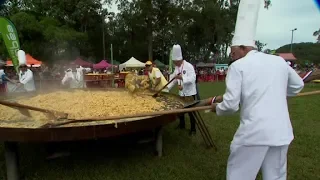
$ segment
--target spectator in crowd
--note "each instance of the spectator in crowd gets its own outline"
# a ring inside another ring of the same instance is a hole
[[[4,68],[5,62],[0,60],[0,93],[6,93],[7,91],[7,83],[8,81],[14,84],[16,84],[13,80],[9,79],[5,73]]]

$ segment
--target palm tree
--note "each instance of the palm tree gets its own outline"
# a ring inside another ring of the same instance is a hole
[[[319,30],[315,31],[313,34],[313,36],[317,36],[317,43],[320,43],[320,27]]]

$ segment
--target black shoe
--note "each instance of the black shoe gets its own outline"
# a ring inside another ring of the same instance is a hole
[[[174,129],[185,129],[185,126],[179,125]]]

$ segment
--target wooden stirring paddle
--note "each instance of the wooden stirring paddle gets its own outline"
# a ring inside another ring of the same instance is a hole
[[[52,128],[64,125],[77,123],[86,122],[95,122],[100,121],[115,120],[133,118],[144,117],[148,117],[173,114],[178,114],[196,111],[207,110],[213,108],[210,106],[204,106],[202,107],[197,107],[182,109],[177,109],[161,111],[152,112],[146,113],[142,113],[130,115],[113,116],[105,117],[92,117],[77,119],[68,119],[67,121],[61,122],[50,122],[45,124],[38,128]]]
[[[30,113],[24,110],[30,110],[42,112],[47,114],[51,117],[55,119],[66,119],[68,118],[68,114],[63,112],[54,111],[46,109],[30,106],[17,103],[10,102],[6,101],[0,100],[0,104],[6,106],[17,109],[23,114],[27,116],[31,117]]]
[[[164,89],[171,83],[176,79],[174,78],[172,78],[169,82],[158,91],[151,97],[157,97],[160,92]],[[178,74],[176,75],[178,75],[182,74],[180,73]]]

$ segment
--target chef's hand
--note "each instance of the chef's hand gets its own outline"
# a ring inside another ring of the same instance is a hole
[[[223,96],[216,96],[215,102],[220,103],[223,101]]]
[[[175,79],[182,80],[182,76],[183,75],[179,74],[175,76]]]
[[[217,103],[213,103],[211,106],[211,110],[212,112],[216,112],[216,109]]]

